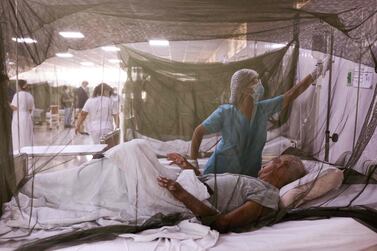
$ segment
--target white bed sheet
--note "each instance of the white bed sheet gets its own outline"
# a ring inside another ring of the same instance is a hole
[[[232,233],[220,235],[220,238],[214,247],[206,249],[212,251],[230,251],[228,250],[247,251],[251,250],[266,251],[287,250],[291,251],[312,250],[330,250],[334,251],[361,250],[369,248],[377,245],[377,234],[365,226],[350,218],[333,218],[329,219],[310,221],[294,221],[277,224],[270,227],[264,227],[256,231],[241,233]],[[176,244],[172,250],[168,240],[161,239],[149,242],[137,242],[129,238],[118,238],[116,240],[85,244],[62,249],[58,250],[71,251],[93,251],[97,250],[118,251],[171,250],[191,251],[194,250],[207,250],[198,248],[193,250],[191,246],[182,245],[180,246]]]

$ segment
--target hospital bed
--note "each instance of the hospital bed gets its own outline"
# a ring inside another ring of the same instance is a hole
[[[377,246],[377,233],[358,221],[348,217],[334,217],[324,219],[291,221],[275,224],[271,226],[266,226],[258,230],[240,233],[230,233],[217,236],[211,231],[203,237],[191,236],[193,229],[188,232],[183,228],[167,228],[155,230],[149,230],[140,234],[123,236],[110,241],[103,241],[92,243],[87,243],[66,248],[63,250],[134,250],[138,251],[145,250],[213,250],[217,251],[234,250],[374,250]],[[314,206],[331,207],[329,206],[342,207],[347,206],[356,195],[361,194],[352,203],[352,205],[367,206],[377,209],[377,184],[372,182],[368,185],[360,184],[345,184],[323,196],[303,204],[299,208],[308,208]],[[46,232],[40,231],[26,239],[30,240],[47,236]],[[356,165],[366,165],[370,171],[375,162],[363,162]],[[345,163],[348,155],[346,153],[337,163]],[[176,168],[168,165],[166,159],[162,159],[161,163],[169,168]],[[167,233],[171,233],[171,238],[165,238]],[[156,238],[163,233],[164,237]],[[199,232],[204,230],[199,227]]]
[[[14,164],[16,179],[16,185],[19,185],[22,180],[28,175],[29,163],[29,158],[50,157],[54,157],[81,156],[92,155],[102,157],[101,153],[120,143],[120,129],[116,129],[101,137],[100,144],[86,145],[58,145],[36,146],[29,146],[23,147],[19,150],[14,151],[13,157],[14,159]]]

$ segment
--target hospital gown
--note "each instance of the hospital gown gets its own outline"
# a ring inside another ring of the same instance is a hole
[[[222,213],[227,213],[240,207],[247,201],[253,201],[263,206],[274,210],[278,210],[279,196],[279,189],[257,178],[251,177],[244,175],[240,175],[225,173],[227,174],[216,174],[218,175],[213,174],[203,175],[200,179],[201,181],[206,183],[214,192],[208,200],[212,206]]]
[[[233,104],[225,104],[216,109],[202,124],[206,128],[209,133],[214,133],[221,132],[222,138],[206,165],[204,173],[224,173],[226,172],[239,174],[243,174],[256,177],[261,166],[261,159],[262,151],[266,141],[267,133],[267,119],[282,109],[283,96],[278,96],[274,98],[261,101],[256,103],[256,111],[254,117],[250,120],[245,117]]]

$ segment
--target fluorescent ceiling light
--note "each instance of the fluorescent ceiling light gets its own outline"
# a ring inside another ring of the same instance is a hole
[[[167,40],[149,40],[149,45],[152,46],[169,46],[169,41]]]
[[[14,65],[15,63],[11,61],[9,61],[8,64],[10,65]]]
[[[111,59],[107,60],[111,63],[115,63],[113,64],[117,63],[121,63],[122,61],[118,59]]]
[[[275,49],[280,48],[282,48],[286,46],[285,44],[271,44],[271,48]]]
[[[94,66],[94,63],[93,62],[85,61],[84,62],[80,62],[81,65],[86,66]]]
[[[37,43],[37,41],[29,37],[25,38],[17,38],[13,37],[12,40],[19,43],[26,43],[28,44],[33,43]]]
[[[109,52],[120,51],[120,48],[119,48],[115,46],[105,46],[101,47],[102,49],[103,50]]]
[[[65,58],[69,58],[73,57],[73,55],[69,53],[56,53],[55,55],[58,57]]]
[[[70,32],[67,31],[63,32],[59,32],[60,35],[65,38],[84,38],[84,35],[80,32]]]

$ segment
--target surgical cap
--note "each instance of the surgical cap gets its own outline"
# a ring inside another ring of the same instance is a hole
[[[233,75],[231,79],[230,88],[231,93],[229,102],[233,104],[236,104],[244,88],[246,88],[250,83],[253,79],[259,76],[257,72],[251,69],[243,69],[236,71]]]

